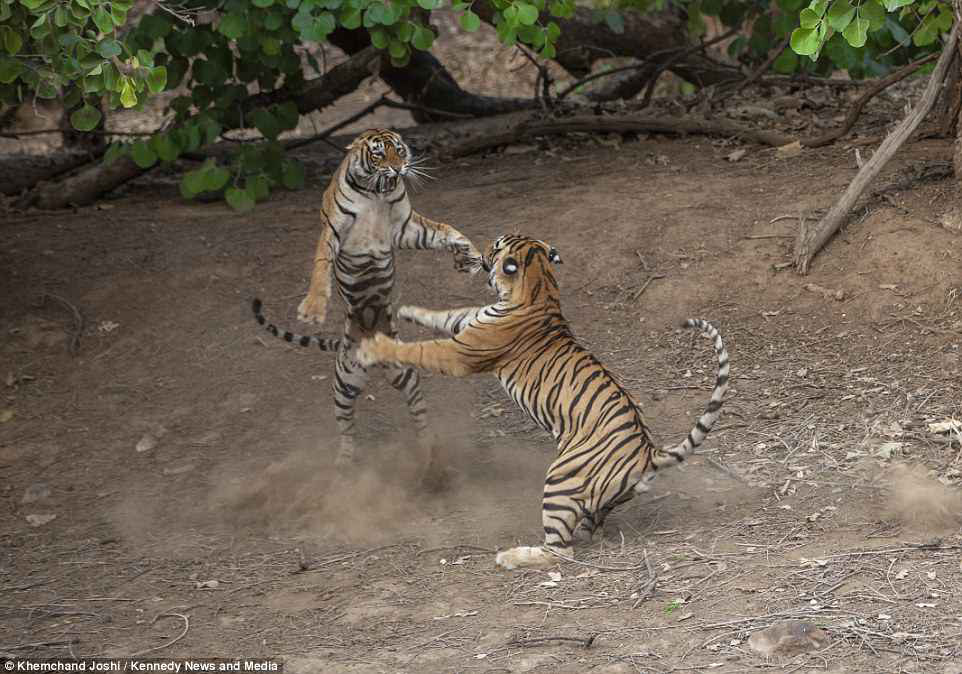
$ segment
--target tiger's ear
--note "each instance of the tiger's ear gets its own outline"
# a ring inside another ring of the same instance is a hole
[[[554,264],[564,264],[560,256],[560,255],[556,249],[552,247],[549,249],[548,256],[549,261]]]
[[[503,263],[502,269],[506,275],[512,275],[516,273],[518,269],[518,264],[516,260],[512,257],[506,257]]]

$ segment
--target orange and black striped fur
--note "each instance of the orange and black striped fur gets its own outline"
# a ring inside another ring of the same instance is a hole
[[[335,339],[302,336],[276,328],[263,317],[258,299],[252,304],[256,319],[273,334],[289,342],[337,352],[334,382],[335,413],[340,437],[339,467],[354,461],[355,405],[368,380],[368,370],[353,358],[357,341],[378,332],[396,335],[395,254],[396,249],[443,249],[453,252],[458,271],[479,271],[480,254],[470,240],[451,226],[424,218],[412,209],[403,178],[420,174],[418,163],[400,135],[389,130],[370,130],[359,135],[348,147],[348,151],[323,196],[321,212],[322,231],[316,251],[309,289],[297,312],[299,320],[319,324],[324,322],[331,292],[331,277],[348,310],[342,338]],[[426,432],[425,407],[416,370],[396,367],[389,372],[390,384],[403,393],[419,434]]]
[[[356,356],[363,365],[381,363],[394,367],[411,366],[457,376],[493,371],[507,392],[532,419],[554,436],[560,451],[547,472],[542,510],[545,541],[542,547],[519,547],[498,553],[497,563],[506,568],[547,565],[556,561],[550,551],[570,557],[574,532],[580,524],[590,535],[616,506],[645,490],[659,469],[683,462],[704,439],[718,419],[729,376],[728,354],[716,329],[704,320],[687,320],[685,326],[698,328],[713,341],[718,361],[718,377],[706,410],[681,444],[663,449],[656,448],[639,406],[601,363],[575,339],[560,309],[559,288],[550,266],[561,261],[557,251],[543,242],[520,236],[504,236],[495,241],[482,262],[499,300],[489,306],[440,312],[402,305],[398,313],[401,318],[448,333],[451,338],[405,344],[383,334],[363,340]]]

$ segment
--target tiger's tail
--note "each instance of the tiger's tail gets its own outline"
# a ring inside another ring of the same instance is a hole
[[[338,351],[342,343],[342,339],[316,336],[301,335],[285,330],[281,330],[275,325],[269,322],[262,312],[262,301],[255,297],[252,302],[252,308],[256,321],[266,329],[272,335],[289,343],[298,345],[302,347],[310,347],[315,346],[322,351]]]
[[[686,460],[703,441],[719,418],[724,396],[728,388],[729,376],[729,356],[718,330],[708,322],[700,319],[686,319],[681,327],[701,329],[703,335],[713,340],[718,362],[718,371],[715,385],[706,409],[682,443],[672,447],[664,448],[656,452],[652,462],[659,468],[680,463]]]

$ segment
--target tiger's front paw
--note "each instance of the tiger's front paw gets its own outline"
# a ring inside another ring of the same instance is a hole
[[[508,570],[523,568],[535,568],[551,566],[557,563],[557,559],[541,547],[520,546],[496,553],[496,565]]]
[[[379,334],[372,338],[366,338],[361,341],[354,354],[354,358],[362,367],[370,367],[379,361],[376,354],[377,348],[377,339],[384,337]]]
[[[418,308],[410,305],[402,305],[397,310],[396,314],[397,318],[410,322],[415,322],[415,316]]]
[[[454,252],[454,258],[455,268],[458,272],[465,273],[476,273],[482,269],[482,255],[471,243],[455,245]]]
[[[326,317],[327,301],[327,297],[316,297],[312,295],[307,295],[301,302],[298,307],[297,314],[299,320],[307,323],[311,323],[319,325],[324,323]]]

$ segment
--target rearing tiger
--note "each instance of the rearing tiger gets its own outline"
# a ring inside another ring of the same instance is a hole
[[[469,239],[449,225],[429,220],[413,210],[405,188],[404,177],[418,171],[410,150],[398,133],[377,128],[363,133],[354,140],[324,194],[321,212],[322,232],[317,246],[309,289],[297,312],[301,321],[323,324],[330,298],[332,272],[338,292],[348,307],[342,339],[308,337],[277,329],[261,313],[259,300],[253,300],[254,317],[273,334],[293,343],[337,352],[333,391],[340,442],[337,465],[342,468],[355,459],[355,405],[368,380],[367,369],[352,357],[358,340],[378,332],[396,335],[395,308],[395,249],[446,249],[454,253],[457,270],[478,272],[480,255]],[[418,433],[425,440],[426,410],[416,370],[396,367],[389,372],[390,383],[404,395]],[[435,447],[431,443],[431,462],[427,471],[437,473]]]
[[[450,339],[403,343],[382,334],[362,340],[356,357],[364,365],[412,366],[456,376],[493,371],[511,397],[538,424],[553,435],[559,447],[558,455],[548,470],[542,508],[544,547],[517,547],[498,553],[496,562],[507,569],[548,565],[556,561],[550,550],[570,557],[574,532],[580,523],[592,535],[616,506],[645,491],[659,469],[682,462],[700,445],[719,417],[729,378],[728,356],[717,330],[705,321],[688,319],[684,326],[699,328],[713,340],[718,362],[717,380],[707,407],[683,442],[673,447],[656,449],[640,408],[596,358],[576,341],[561,311],[559,288],[549,265],[562,262],[556,250],[543,242],[520,236],[504,236],[494,241],[482,263],[489,274],[488,284],[498,295],[497,303],[484,307],[437,311],[408,306],[400,307],[398,317],[451,334]]]

